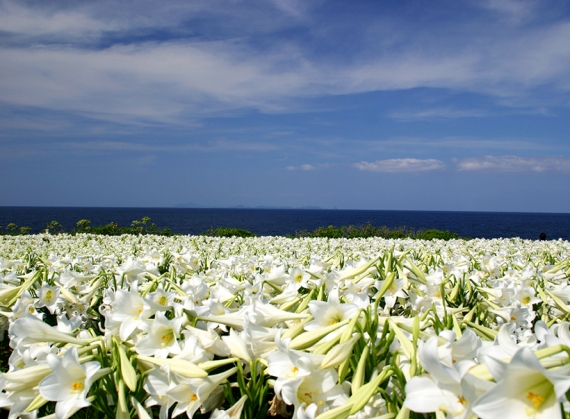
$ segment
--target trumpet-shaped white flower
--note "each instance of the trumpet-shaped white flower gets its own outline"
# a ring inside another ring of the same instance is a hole
[[[175,355],[181,353],[181,348],[179,344],[178,339],[183,318],[179,317],[172,320],[168,320],[163,312],[158,312],[154,320],[148,329],[148,334],[141,339],[135,346],[135,350],[140,354],[146,356],[153,356],[161,358],[165,358],[170,354]]]
[[[113,310],[109,313],[105,313],[107,323],[106,328],[109,330],[117,331],[120,338],[124,341],[128,340],[132,333],[143,325],[149,317],[149,313],[145,311],[145,302],[137,290],[137,281],[134,281],[129,292],[121,289],[115,293],[113,305]]]
[[[219,374],[209,376],[204,378],[188,379],[184,380],[181,384],[177,385],[168,391],[167,395],[173,398],[177,403],[172,414],[173,418],[185,412],[190,419],[198,409],[205,403],[208,398],[225,380],[236,372],[236,367]]]
[[[134,259],[130,256],[122,265],[116,268],[117,272],[117,276],[121,279],[123,279],[129,284],[133,282],[137,279],[138,275],[146,271],[141,262],[138,259]]]
[[[47,361],[53,372],[41,381],[39,385],[39,392],[45,399],[57,402],[55,414],[57,419],[62,419],[67,417],[69,412],[74,408],[82,408],[90,405],[86,398],[88,392],[101,366],[98,362],[88,362],[80,365],[76,347],[72,347],[61,357],[51,354],[47,355]]]
[[[466,360],[458,363],[458,369],[454,368],[455,364],[450,366],[441,362],[438,351],[437,337],[432,337],[425,344],[421,344],[419,348],[419,356],[422,367],[428,372],[428,376],[413,377],[406,385],[405,390],[407,395],[404,406],[415,412],[425,413],[441,411],[447,413],[449,417],[459,419],[472,417],[471,404],[493,384],[482,380],[468,374],[468,370],[476,364]]]
[[[148,294],[147,298],[145,298],[145,302],[148,307],[148,315],[150,316],[154,315],[157,311],[165,311],[172,308],[174,300],[175,293],[171,292],[166,292],[160,285],[156,291]]]
[[[473,406],[473,412],[483,419],[500,417],[504,419],[535,418],[554,419],[562,417],[559,403],[566,401],[566,393],[570,387],[570,379],[568,375],[570,368],[566,366],[558,370],[549,371],[544,368],[529,348],[521,348],[507,365],[500,361],[488,362],[487,366],[497,382],[496,386],[478,399]]]
[[[306,331],[315,330],[341,322],[354,316],[358,310],[358,306],[355,304],[341,304],[338,297],[338,291],[336,288],[331,291],[327,302],[321,301],[311,301],[309,304],[309,309],[315,320],[308,323],[305,327]]]
[[[38,300],[36,303],[37,308],[45,307],[53,314],[57,308],[57,304],[63,302],[63,299],[58,299],[60,291],[59,287],[45,286],[38,291]]]
[[[168,419],[168,410],[176,401],[168,395],[168,391],[175,387],[176,383],[175,384],[171,378],[170,369],[168,365],[164,365],[159,368],[154,368],[147,376],[143,387],[149,395],[144,404],[148,407],[157,405],[160,406],[159,419]]]

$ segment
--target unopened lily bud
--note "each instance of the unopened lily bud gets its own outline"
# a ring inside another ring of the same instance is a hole
[[[376,299],[379,299],[389,290],[393,283],[395,279],[395,272],[390,272],[387,277],[385,281],[383,281],[382,285],[376,296]]]
[[[291,349],[300,349],[298,350],[306,349],[312,346],[323,338],[328,335],[332,332],[347,324],[349,321],[348,319],[341,322],[325,327],[321,329],[308,332],[302,334],[291,341],[289,347]]]
[[[352,355],[352,351],[355,344],[360,338],[362,336],[359,334],[355,334],[352,338],[345,342],[337,345],[330,350],[325,357],[321,364],[322,369],[336,367],[346,360]]]
[[[119,379],[118,384],[118,402],[115,419],[130,419],[130,416],[128,410],[126,399],[125,391],[125,387],[123,381]]]
[[[282,338],[294,338],[303,333],[304,329],[304,327],[309,321],[314,320],[314,318],[311,314],[310,316],[300,322],[283,333]]]
[[[127,357],[125,349],[123,345],[119,344],[117,345],[120,357],[120,364],[121,374],[125,384],[132,392],[136,392],[137,382],[137,378],[135,370],[133,366]]]
[[[352,405],[351,403],[347,403],[339,407],[329,410],[317,416],[316,419],[346,419],[350,416],[350,412]]]
[[[38,409],[44,405],[49,401],[39,394],[32,400],[32,401],[28,406],[26,409],[26,412],[32,412]]]
[[[414,353],[414,348],[412,343],[408,337],[404,333],[396,324],[394,321],[390,321],[390,326],[394,331],[397,337],[400,344],[402,350],[404,354],[408,360],[412,360]]]
[[[362,353],[355,372],[352,379],[351,388],[353,394],[357,392],[359,388],[363,385],[365,376],[366,363],[369,353],[370,349],[370,345],[367,345],[364,349]]]
[[[197,365],[201,370],[208,371],[213,370],[219,367],[239,361],[239,358],[225,358],[227,359],[222,359],[210,361],[203,362]]]
[[[62,332],[35,318],[29,317],[22,317],[13,323],[11,330],[14,335],[19,338],[23,338],[23,342],[28,343],[50,342],[57,343],[70,343],[83,346],[89,344],[89,341],[76,338],[66,333]]]
[[[350,397],[349,402],[352,402],[352,407],[349,414],[354,414],[362,409],[369,402],[373,395],[377,392],[378,388],[382,383],[386,379],[391,375],[391,371],[385,369],[374,379],[368,383],[359,388],[359,390]]]
[[[185,377],[190,378],[203,378],[208,376],[208,373],[192,363],[182,359],[164,358],[146,357],[148,356],[137,355],[138,360],[160,366],[165,365],[169,365],[171,372],[176,373]]]
[[[12,372],[5,373],[1,376],[5,382],[4,389],[7,392],[15,392],[30,389],[38,385],[40,381],[52,372],[52,370],[48,364],[39,364]]]
[[[360,317],[362,310],[358,310],[351,320],[347,327],[344,330],[341,335],[340,342],[343,343],[347,341],[351,338],[352,334],[355,330],[356,323],[357,323]]]
[[[132,405],[135,409],[137,415],[139,419],[153,419],[140,403],[137,399],[131,396],[130,400]]]

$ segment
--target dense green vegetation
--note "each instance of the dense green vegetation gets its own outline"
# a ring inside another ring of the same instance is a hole
[[[203,235],[209,236],[220,237],[256,237],[257,235],[252,232],[248,230],[237,228],[223,227],[219,227],[215,229],[210,229],[206,231]]]
[[[428,240],[435,239],[449,240],[462,238],[456,233],[434,229],[421,230],[405,227],[390,228],[386,226],[378,227],[369,223],[359,226],[354,225],[337,227],[330,225],[326,227],[319,227],[312,231],[304,230],[298,231],[290,238],[301,238],[305,237],[316,238],[360,238],[377,237],[391,239],[408,238]],[[129,227],[120,226],[116,223],[112,222],[108,224],[99,226],[91,226],[91,222],[85,219],[79,220],[75,228],[68,232],[58,221],[52,221],[46,224],[46,232],[53,234],[69,233],[67,234],[87,233],[101,235],[114,236],[126,234],[146,235],[151,234],[168,236],[177,235],[168,228],[161,229],[157,227],[155,223],[151,223],[151,217],[144,217],[140,220],[134,220]],[[245,229],[228,227],[209,228],[201,235],[217,237],[257,237],[255,233]],[[0,225],[0,235],[25,235],[31,232],[31,227],[20,227],[11,222],[4,228]]]
[[[359,226],[347,226],[337,227],[330,225],[327,227],[319,227],[311,232],[304,230],[296,233],[295,237],[316,237],[339,238],[359,238],[378,237],[390,239],[407,238],[423,239],[427,240],[434,239],[442,239],[446,240],[453,239],[460,239],[461,237],[456,233],[450,233],[448,230],[444,231],[433,229],[415,231],[413,228],[402,227],[390,228],[385,226],[377,227],[369,223]]]

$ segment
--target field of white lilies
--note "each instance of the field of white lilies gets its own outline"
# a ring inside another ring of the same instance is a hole
[[[570,418],[570,305],[570,243],[566,241],[482,240],[291,239],[279,237],[241,238],[133,235],[114,236],[41,234],[30,236],[0,236],[0,330],[3,334],[3,371],[0,375],[0,408],[9,410],[9,418],[114,418],[192,417],[197,418],[402,418]]]

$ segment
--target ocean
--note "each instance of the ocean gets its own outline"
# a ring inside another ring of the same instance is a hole
[[[174,232],[184,234],[200,234],[210,228],[223,227],[233,227],[246,229],[263,236],[277,236],[292,235],[301,230],[312,230],[320,226],[360,225],[370,223],[376,226],[399,227],[405,226],[416,230],[433,228],[458,233],[461,237],[484,238],[501,238],[518,237],[526,239],[537,239],[543,231],[549,240],[554,239],[570,240],[570,214],[556,213],[455,212],[433,211],[336,210],[308,209],[281,209],[217,208],[213,209],[193,208],[95,208],[73,207],[0,207],[0,226],[6,227],[8,223],[31,227],[33,233],[42,232],[50,221],[57,221],[67,230],[74,229],[78,220],[85,219],[90,220],[93,227],[114,222],[121,226],[129,226],[133,220],[140,220],[147,215],[160,229],[168,227]]]

